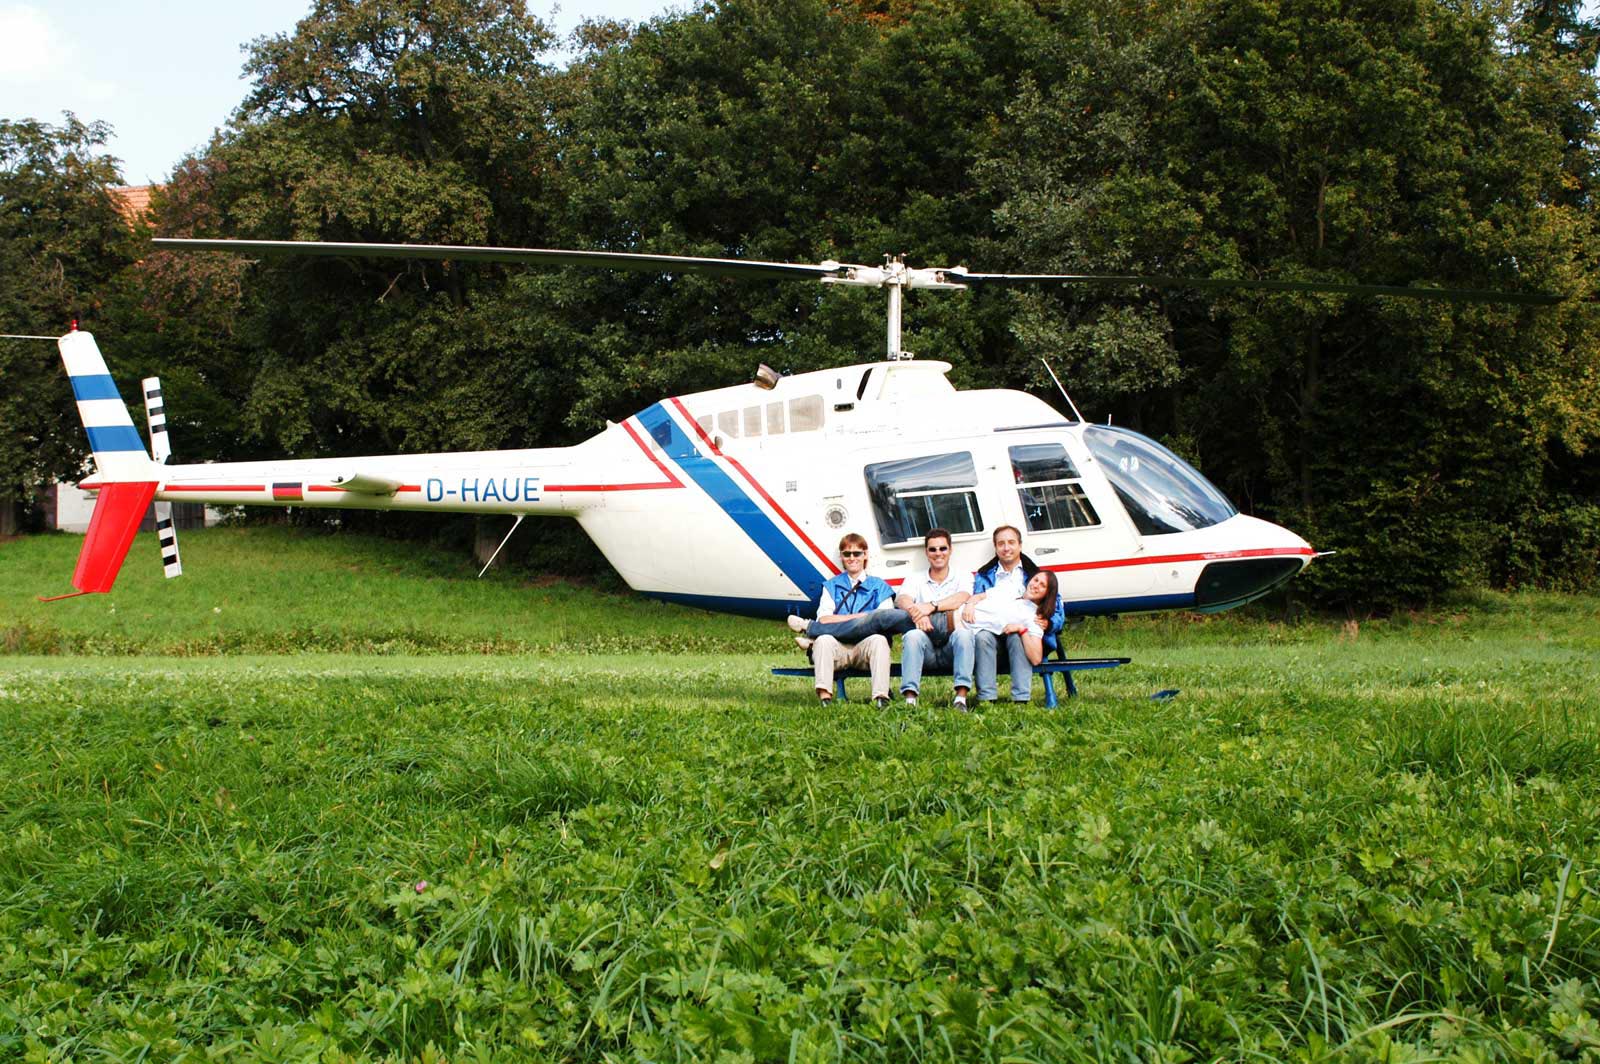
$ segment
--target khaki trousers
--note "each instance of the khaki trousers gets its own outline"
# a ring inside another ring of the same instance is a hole
[[[872,697],[889,697],[890,649],[888,640],[882,635],[872,635],[855,644],[842,644],[832,636],[824,635],[815,640],[812,649],[816,690],[830,697],[834,694],[834,674],[836,669],[843,668],[865,669],[870,670]]]

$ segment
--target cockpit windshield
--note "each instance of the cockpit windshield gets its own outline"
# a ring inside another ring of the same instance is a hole
[[[1109,426],[1086,426],[1083,438],[1142,535],[1159,535],[1195,530],[1213,525],[1235,515],[1237,511],[1215,486],[1171,451],[1147,437],[1127,429]]]

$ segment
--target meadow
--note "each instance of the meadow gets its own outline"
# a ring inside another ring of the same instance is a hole
[[[1082,696],[1052,714],[1038,705],[961,715],[937,708],[878,712],[859,701],[819,713],[803,688],[766,670],[800,660],[781,625],[694,613],[595,588],[473,575],[464,560],[378,539],[245,527],[185,535],[184,578],[163,583],[151,544],[140,542],[114,593],[41,606],[33,596],[64,591],[81,539],[52,535],[0,544],[0,1060],[1388,1060],[1600,1060],[1600,598],[1482,595],[1433,612],[1357,622],[1256,612],[1091,621],[1069,633],[1075,653],[1133,655],[1132,666],[1082,677]]]

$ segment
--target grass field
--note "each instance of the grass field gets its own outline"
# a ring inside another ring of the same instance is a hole
[[[879,713],[856,702],[821,714],[798,685],[765,670],[799,661],[781,626],[693,613],[590,590],[472,577],[464,562],[377,540],[241,528],[185,537],[186,577],[166,584],[140,543],[114,594],[40,606],[32,596],[64,590],[80,540],[47,536],[0,544],[0,1060],[837,1060],[1600,1060],[1600,599],[1486,596],[1445,611],[1357,625],[1239,615],[1090,622],[1070,634],[1076,651],[1133,654],[1133,666],[1083,677],[1083,696],[1052,715],[1038,706],[963,716],[933,709]]]

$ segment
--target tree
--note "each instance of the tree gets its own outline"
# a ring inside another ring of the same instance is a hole
[[[816,0],[725,0],[676,19],[659,19],[586,56],[569,73],[568,92],[556,114],[570,233],[580,247],[811,262],[827,259],[869,263],[901,251],[920,264],[978,263],[993,206],[972,167],[999,129],[999,117],[1032,59],[1042,15],[1035,4],[1002,0],[918,5],[914,13]],[[569,316],[585,352],[573,422],[586,427],[636,410],[640,398],[747,378],[757,361],[799,370],[857,362],[884,350],[883,294],[802,284],[758,285],[704,278],[619,276],[531,280],[543,297],[577,310]],[[914,297],[907,304],[907,344],[923,357],[953,359],[960,381],[986,381],[1011,345],[1000,302]]]
[[[1175,290],[1026,299],[1019,331],[1030,348],[1067,351],[1097,405],[1173,442],[1245,505],[1341,552],[1338,562],[1315,569],[1309,585],[1331,599],[1361,606],[1415,601],[1487,575],[1496,543],[1543,486],[1544,459],[1553,441],[1581,452],[1596,437],[1593,317],[1581,299],[1592,289],[1593,217],[1571,201],[1570,100],[1593,100],[1594,83],[1531,28],[1494,9],[1309,0],[1278,4],[1198,1],[1163,11],[1157,26],[1111,20],[1070,76],[1024,94],[1014,112],[1019,134],[988,171],[1006,195],[1001,215],[1019,257],[1065,248],[1072,268],[1093,272],[1178,273],[1555,291],[1574,298],[1558,309],[1301,296],[1200,297]]]
[[[121,182],[116,161],[101,151],[111,130],[103,122],[84,123],[69,113],[58,127],[35,120],[0,120],[0,320],[8,331],[52,336],[101,309],[113,277],[134,258],[136,240],[107,190]],[[75,476],[82,468],[88,453],[71,392],[54,345],[35,341],[0,340],[0,507],[28,500],[50,480]]]
[[[245,68],[256,80],[225,138],[206,153],[210,232],[264,238],[455,243],[540,243],[547,235],[547,183],[553,155],[546,133],[545,69],[538,60],[549,34],[518,0],[408,0],[399,4],[320,0],[292,32],[256,42]],[[399,265],[355,257],[347,260],[263,264],[248,274],[238,337],[257,357],[243,407],[243,429],[262,444],[301,455],[377,451],[486,448],[522,444],[536,418],[520,405],[522,374],[499,350],[504,272],[429,264]]]

